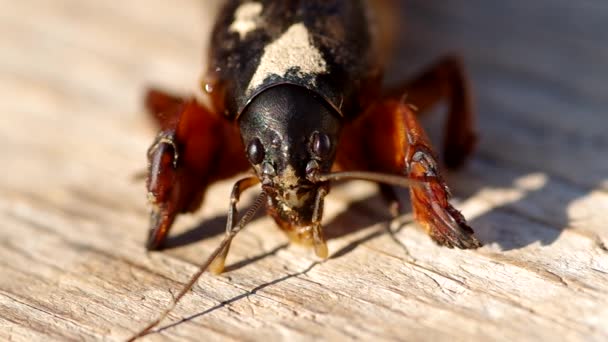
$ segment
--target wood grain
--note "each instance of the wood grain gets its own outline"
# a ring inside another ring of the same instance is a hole
[[[402,6],[405,18],[389,82],[408,77],[446,52],[458,51],[466,61],[476,93],[480,137],[479,151],[464,170],[448,175],[458,204],[486,246],[476,251],[451,250],[437,246],[413,224],[391,224],[375,187],[363,182],[344,183],[332,189],[325,218],[332,258],[320,264],[311,252],[291,245],[268,217],[257,218],[233,243],[226,273],[220,276],[205,274],[156,333],[146,336],[147,340],[407,340],[539,340],[602,341],[608,339],[608,134],[608,68],[608,31],[604,30],[608,6],[601,0],[514,2],[408,0]],[[155,132],[142,110],[141,96],[148,83],[187,94],[195,91],[202,69],[206,38],[218,1],[178,0],[174,1],[0,0],[0,113],[0,166],[0,340],[123,340],[157,316],[221,238],[231,181],[213,186],[201,211],[179,219],[170,239],[171,248],[160,253],[146,253],[143,247],[147,226],[144,185],[131,177],[145,167],[145,151]],[[439,109],[427,122],[435,139],[439,138],[443,110]]]

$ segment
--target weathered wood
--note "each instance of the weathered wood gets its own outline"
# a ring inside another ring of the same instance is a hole
[[[486,246],[476,251],[451,250],[437,246],[413,224],[392,225],[374,186],[361,182],[343,183],[332,190],[325,218],[332,258],[319,264],[310,252],[291,245],[267,216],[256,219],[235,241],[228,259],[228,272],[220,276],[205,274],[150,340],[336,339],[425,340],[608,340],[608,153],[607,30],[608,6],[601,0],[581,2],[560,1],[514,2],[410,0],[403,5],[406,20],[390,79],[407,77],[449,50],[461,52],[471,73],[476,94],[481,136],[479,151],[465,170],[448,175],[459,205]],[[197,214],[180,218],[172,234],[172,248],[161,253],[146,253],[143,247],[147,224],[143,184],[131,178],[145,167],[145,151],[155,132],[141,109],[143,87],[151,83],[188,94],[196,89],[202,68],[205,40],[217,3],[192,0],[166,1],[125,0],[118,2],[70,0],[0,1],[0,113],[0,152],[0,222],[0,340],[123,340],[157,315],[221,238],[230,182],[219,183],[210,190],[205,206]],[[438,135],[442,115],[428,116],[428,123]]]

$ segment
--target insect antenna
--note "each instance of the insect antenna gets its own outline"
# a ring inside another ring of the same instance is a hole
[[[227,233],[222,241],[204,263],[200,265],[199,270],[196,272],[173,300],[169,307],[162,312],[154,321],[150,322],[147,326],[126,341],[133,341],[148,334],[150,330],[159,324],[176,306],[180,300],[194,285],[202,274],[206,271],[216,258],[231,242],[234,237],[244,228],[246,224],[252,220],[255,214],[264,203],[266,195],[263,191],[256,199],[254,203],[247,211],[235,226]]]
[[[415,178],[382,173],[359,171],[348,171],[344,172],[333,172],[331,173],[314,175],[313,179],[318,182],[335,181],[346,179],[357,180],[363,180],[403,187],[408,187],[437,180],[437,178],[433,176],[426,176],[419,178]]]

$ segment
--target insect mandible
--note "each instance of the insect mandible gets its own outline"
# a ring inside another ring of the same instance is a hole
[[[382,76],[386,53],[384,24],[374,11],[382,1],[332,0],[287,1],[283,0],[228,0],[221,10],[212,32],[208,70],[202,85],[210,100],[210,106],[152,89],[146,95],[146,106],[160,125],[160,131],[148,152],[149,166],[147,183],[148,199],[151,208],[149,236],[146,247],[151,250],[161,249],[176,215],[199,208],[209,184],[251,169],[256,174],[237,181],[231,193],[225,239],[201,269],[198,275],[208,266],[216,274],[222,271],[232,238],[251,218],[255,210],[265,205],[268,213],[293,242],[312,246],[319,257],[326,259],[328,252],[321,224],[324,198],[329,192],[331,181],[339,179],[365,179],[380,183],[381,192],[395,215],[401,210],[393,185],[409,185],[414,217],[438,244],[458,248],[475,248],[481,246],[464,218],[448,201],[450,193],[440,173],[437,158],[416,116],[443,99],[449,104],[443,145],[445,166],[453,168],[461,165],[473,150],[476,138],[470,92],[460,59],[452,56],[444,57],[413,79],[387,89],[382,89]],[[241,192],[259,183],[263,190],[250,210],[237,225],[237,205]]]

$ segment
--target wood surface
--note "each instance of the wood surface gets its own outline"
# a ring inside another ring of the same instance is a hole
[[[478,152],[464,170],[448,174],[458,208],[462,210],[485,247],[471,252],[438,247],[404,215],[405,226],[391,221],[374,185],[362,182],[343,183],[332,188],[324,221],[329,237],[330,260],[319,262],[311,251],[288,245],[286,238],[268,217],[261,216],[235,239],[228,261],[228,271],[220,276],[205,274],[157,331],[144,340],[378,340],[468,340],[527,341],[535,340],[608,341],[608,29],[608,4],[603,0],[565,1],[410,0],[402,4],[404,15],[396,58],[389,74],[392,82],[409,77],[448,51],[463,55],[475,92],[480,139]],[[206,36],[218,3],[193,0],[133,0],[111,1],[75,0],[0,0],[0,340],[123,340],[157,316],[221,239],[231,180],[211,187],[203,208],[194,215],[181,217],[172,232],[168,251],[146,253],[147,212],[144,183],[133,179],[145,166],[145,152],[155,133],[152,123],[143,112],[141,98],[147,84],[190,95],[197,89],[204,63]],[[439,140],[444,109],[440,107],[426,122],[435,141]]]

